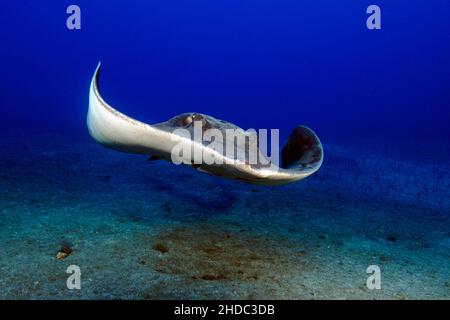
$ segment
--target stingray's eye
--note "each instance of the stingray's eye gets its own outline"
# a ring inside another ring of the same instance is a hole
[[[178,122],[179,124],[180,125],[184,127],[189,126],[194,121],[193,117],[189,115],[189,116],[182,117]]]
[[[194,122],[195,121],[200,121],[204,119],[205,118],[201,115],[199,114],[194,114],[192,117]]]

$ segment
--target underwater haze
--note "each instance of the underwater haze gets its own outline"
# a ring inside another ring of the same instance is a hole
[[[290,0],[100,1],[25,1],[0,3],[0,257],[0,299],[437,299],[450,299],[450,2],[445,0],[415,1]],[[247,129],[280,129],[282,145],[294,127],[305,124],[317,134],[323,145],[325,159],[319,171],[301,182],[279,187],[256,186],[215,177],[163,161],[148,161],[146,156],[125,154],[102,147],[90,137],[86,124],[90,83],[98,62],[102,61],[101,92],[106,101],[125,114],[150,124],[161,122],[185,112],[198,112],[225,120]],[[82,271],[81,290],[66,288],[67,266],[78,265]],[[66,24],[68,6],[77,4],[81,11],[81,29],[69,30]],[[366,24],[370,4],[381,8],[381,30],[369,30]],[[367,287],[367,267],[379,266],[382,276],[381,289]]]

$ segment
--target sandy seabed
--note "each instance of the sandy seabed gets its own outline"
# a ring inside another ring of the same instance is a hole
[[[165,162],[148,161],[145,157],[118,153],[104,148],[91,141],[48,135],[30,138],[0,138],[0,299],[441,299],[450,299],[450,168],[425,160],[421,161],[380,152],[363,152],[337,145],[325,145],[325,163],[319,172],[302,182],[282,187],[261,187],[217,178]],[[66,267],[77,264],[81,270],[82,290],[68,290]],[[378,265],[381,269],[381,290],[369,290],[366,285],[368,265]],[[70,242],[73,252],[65,259],[55,259],[63,238]]]

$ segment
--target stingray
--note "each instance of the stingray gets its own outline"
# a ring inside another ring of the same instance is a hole
[[[161,123],[147,124],[134,119],[122,113],[107,103],[100,94],[98,82],[100,71],[100,63],[95,71],[90,87],[89,108],[87,119],[87,124],[91,137],[102,145],[121,152],[149,155],[151,160],[157,160],[161,159],[173,161],[173,149],[180,145],[189,145],[193,151],[192,156],[197,152],[220,161],[197,163],[193,158],[185,164],[189,165],[200,171],[214,175],[260,185],[281,185],[301,180],[311,175],[319,169],[323,160],[323,150],[320,140],[312,130],[302,125],[295,127],[281,151],[281,165],[272,162],[259,147],[259,140],[244,139],[244,143],[237,142],[235,146],[236,153],[232,158],[226,152],[219,152],[208,143],[196,140],[191,136],[179,133],[181,129],[192,133],[196,124],[201,124],[202,130],[212,129],[222,133],[228,130],[237,130],[245,135],[250,134],[234,124],[200,113],[190,112],[181,114]],[[256,150],[258,162],[254,163],[248,161],[251,150]],[[257,143],[256,149],[249,147]],[[237,156],[243,153],[248,157]]]

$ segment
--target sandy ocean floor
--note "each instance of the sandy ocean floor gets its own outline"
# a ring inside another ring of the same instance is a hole
[[[450,168],[434,163],[372,152],[362,153],[336,145],[325,146],[326,159],[319,173],[300,183],[281,187],[261,187],[221,179],[163,162],[149,162],[145,157],[122,154],[106,149],[93,142],[49,135],[31,138],[0,138],[0,299],[336,299],[450,299]],[[66,286],[66,267],[77,264],[81,270],[81,290],[69,290]],[[382,278],[381,290],[369,290],[366,286],[368,265],[380,265]],[[65,259],[55,259],[63,238],[71,242],[74,251]]]

